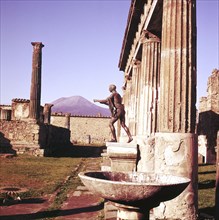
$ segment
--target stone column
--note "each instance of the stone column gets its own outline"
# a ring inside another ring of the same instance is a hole
[[[169,0],[163,2],[162,32],[161,53],[160,87],[159,124],[159,133],[155,133],[155,172],[160,172],[187,177],[191,179],[191,183],[182,194],[175,199],[161,204],[160,207],[155,209],[155,217],[161,219],[171,219],[192,220],[197,219],[197,158],[198,154],[197,145],[197,138],[195,134],[196,110],[195,103],[196,105],[196,4],[195,0]]]
[[[142,65],[141,70],[143,73],[143,94],[144,104],[142,107],[142,113],[144,114],[142,119],[143,123],[143,135],[145,135],[150,136],[153,132],[153,134],[156,132],[157,128],[157,110],[158,92],[159,88],[160,68],[160,40],[157,36],[145,30],[142,36],[142,42],[143,46],[142,51]]]
[[[42,48],[45,46],[40,42],[32,42],[33,48],[32,67],[32,77],[31,81],[30,100],[30,118],[32,119],[39,120],[40,116],[40,110],[41,92],[41,73],[42,55]]]
[[[69,129],[70,131],[70,118],[71,114],[70,113],[66,113],[65,116],[65,128]]]
[[[161,59],[160,88],[161,92],[160,103],[160,131],[165,132],[177,132],[194,133],[195,131],[196,115],[196,106],[195,108],[196,100],[196,13],[195,0],[181,0],[177,1],[173,0],[164,1],[163,10],[162,38]]]
[[[132,110],[132,122],[130,127],[131,131],[130,129],[132,135],[135,136],[137,135],[137,130],[138,118],[137,120],[138,115],[139,99],[138,92],[139,88],[138,87],[139,80],[139,76],[141,64],[142,63],[138,60],[134,60],[133,62],[132,79],[132,92],[131,96]]]
[[[141,93],[140,102],[138,103],[139,109],[139,114],[138,123],[141,127],[138,139],[139,148],[141,153],[140,157],[140,161],[138,163],[138,171],[145,172],[150,172],[154,171],[154,152],[155,142],[153,137],[158,128],[157,114],[158,108],[158,101],[160,70],[160,40],[158,37],[147,31],[144,31],[141,37],[142,45],[142,51],[141,74]]]
[[[51,110],[51,109],[53,105],[54,104],[50,104],[46,103],[44,106],[43,112],[44,120],[45,125],[46,124],[50,124]]]

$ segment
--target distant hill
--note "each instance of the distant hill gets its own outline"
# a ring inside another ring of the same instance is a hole
[[[73,96],[69,97],[63,97],[56,100],[51,103],[55,106],[52,107],[52,113],[59,112],[66,113],[70,113],[73,115],[92,116],[96,116],[100,114],[103,116],[110,116],[110,112],[108,108],[103,108],[94,104],[81,96]]]

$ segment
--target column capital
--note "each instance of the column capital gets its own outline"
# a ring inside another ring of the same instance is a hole
[[[31,42],[31,43],[35,49],[40,49],[44,47],[45,46],[41,43],[43,42]]]
[[[160,38],[150,32],[146,30],[144,30],[141,35],[140,39],[141,43],[158,42],[161,42]]]
[[[141,61],[137,59],[133,59],[135,60],[132,60],[132,64],[133,68],[135,66],[137,66],[141,64]]]

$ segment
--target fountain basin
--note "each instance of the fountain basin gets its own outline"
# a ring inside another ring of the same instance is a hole
[[[100,171],[96,172],[83,172],[79,173],[79,176],[85,186],[91,191],[95,194],[103,198],[123,205],[130,206],[138,208],[145,208],[149,209],[158,206],[160,202],[170,200],[174,198],[180,194],[188,185],[190,183],[190,179],[183,177],[171,175],[150,173],[136,172],[109,172]]]

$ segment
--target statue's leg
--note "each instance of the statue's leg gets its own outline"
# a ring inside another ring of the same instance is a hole
[[[110,141],[114,142],[117,142],[116,132],[115,129],[114,124],[118,119],[119,118],[112,117],[110,121],[109,125],[112,135],[112,140]]]
[[[125,122],[126,121],[121,119],[121,125],[127,134],[129,138],[127,143],[130,143],[133,139],[129,129],[126,125]]]

